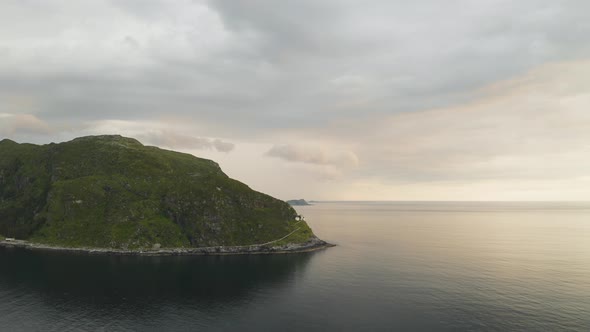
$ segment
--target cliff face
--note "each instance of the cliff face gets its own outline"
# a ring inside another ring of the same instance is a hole
[[[157,244],[166,247],[234,246],[264,243],[278,239],[295,230],[300,229],[285,241],[299,243],[313,238],[313,234],[304,222],[297,224],[295,211],[288,204],[256,191],[224,174],[215,162],[180,153],[142,145],[136,140],[119,136],[95,136],[79,138],[65,143],[44,145],[18,144],[9,140],[0,140],[0,234],[47,244],[76,247],[82,246],[104,248],[147,248]]]

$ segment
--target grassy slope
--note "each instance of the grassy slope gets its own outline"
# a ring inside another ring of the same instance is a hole
[[[294,225],[296,212],[286,203],[252,190],[245,185],[226,176],[216,163],[190,155],[143,146],[135,140],[117,136],[81,137],[70,142],[40,146],[16,143],[6,140],[0,142],[0,234],[49,244],[78,247],[146,248],[158,243],[165,247],[191,247],[260,244],[280,238],[303,224]],[[305,224],[301,230],[281,242],[297,243],[305,241],[313,234]]]

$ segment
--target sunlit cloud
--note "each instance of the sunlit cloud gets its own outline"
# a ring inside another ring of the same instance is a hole
[[[28,134],[36,135],[37,134],[41,134],[45,135],[49,134],[53,131],[48,124],[32,114],[16,114],[0,113],[0,135],[4,136],[8,136]]]
[[[314,147],[291,145],[274,145],[271,149],[266,152],[267,156],[279,158],[291,162],[297,162],[321,165],[332,165],[346,168],[353,167],[357,167],[359,163],[358,157],[352,151],[327,151],[324,149],[318,147]]]

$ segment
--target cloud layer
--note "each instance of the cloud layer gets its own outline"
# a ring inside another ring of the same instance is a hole
[[[14,114],[0,113],[0,135],[5,136],[13,136],[17,133],[32,135],[43,134],[48,134],[52,132],[49,125],[35,116],[30,114]]]
[[[340,152],[336,151],[326,151],[317,147],[308,147],[293,145],[274,145],[266,154],[267,156],[279,158],[291,162],[297,162],[321,165],[331,165],[344,168],[357,167],[359,163],[358,157],[353,152],[349,151]]]
[[[176,149],[194,149],[198,150],[205,149],[214,149],[220,152],[229,152],[233,150],[235,146],[233,143],[227,142],[220,139],[214,139],[198,137],[194,137],[175,133],[167,130],[163,131],[155,131],[137,135],[137,138],[143,142],[150,144]]]
[[[588,179],[588,105],[590,44],[583,42],[590,35],[589,2],[578,0],[468,1],[399,1],[305,0],[289,3],[268,0],[166,1],[29,1],[6,0],[0,6],[0,135],[23,141],[43,142],[66,140],[84,134],[118,133],[138,138],[145,143],[188,152],[218,160],[229,173],[261,190],[286,198],[295,197],[362,199],[468,199],[480,197],[470,191],[486,191],[485,199],[566,199],[587,197],[588,191],[578,185]],[[298,180],[295,186],[286,186],[285,173]]]

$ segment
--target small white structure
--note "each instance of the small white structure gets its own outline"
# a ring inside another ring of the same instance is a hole
[[[5,238],[5,241],[15,241],[15,238]]]

